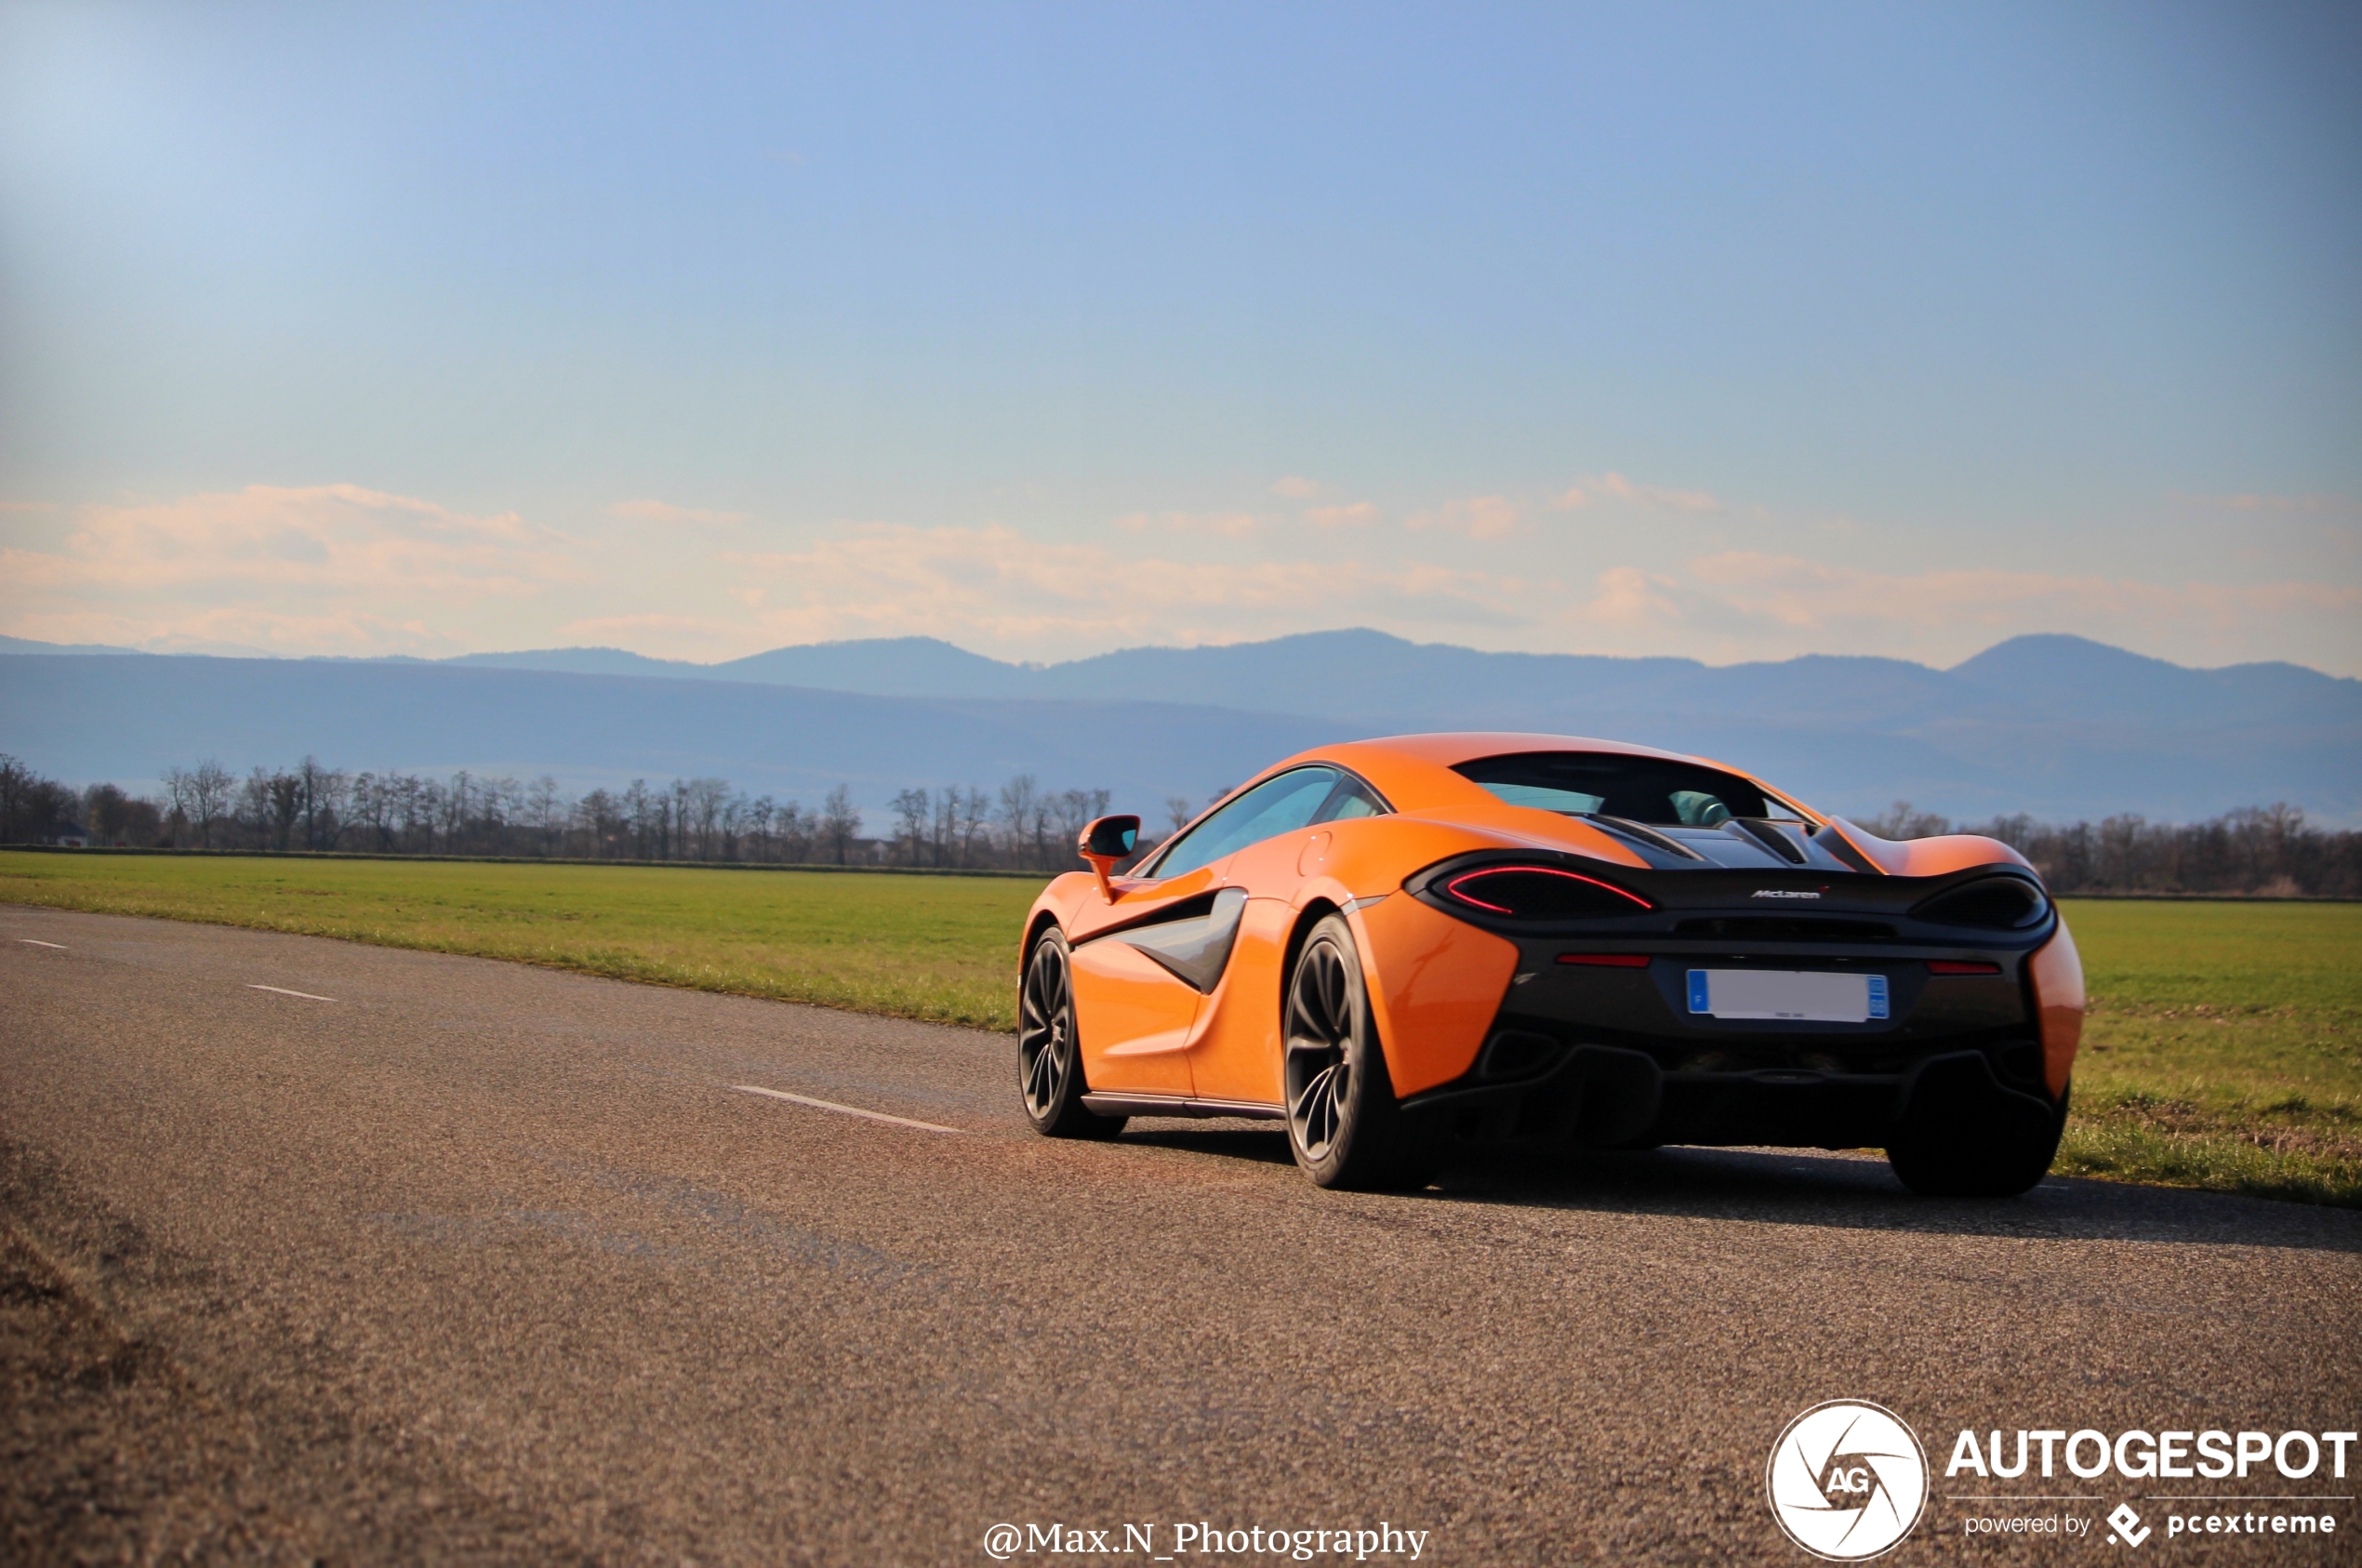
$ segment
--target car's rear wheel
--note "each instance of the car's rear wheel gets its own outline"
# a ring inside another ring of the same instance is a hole
[[[1121,1130],[1124,1118],[1097,1116],[1081,1102],[1088,1088],[1081,1061],[1072,988],[1069,949],[1062,934],[1053,927],[1044,931],[1034,944],[1021,981],[1018,1045],[1021,1099],[1034,1130],[1047,1136],[1108,1138]]]
[[[1331,914],[1312,928],[1296,959],[1285,991],[1283,1077],[1291,1149],[1298,1164],[1321,1187],[1371,1189],[1402,1189],[1425,1186],[1433,1174],[1431,1158],[1400,1112],[1387,1071],[1351,929],[1343,916]]]
[[[1886,1151],[1894,1173],[1913,1192],[1931,1197],[1995,1198],[2017,1196],[2035,1188],[2048,1173],[2055,1158],[2067,1115],[2068,1095],[2063,1091],[2047,1129],[1996,1127],[1983,1136],[1940,1126],[1920,1136],[1900,1138]]]

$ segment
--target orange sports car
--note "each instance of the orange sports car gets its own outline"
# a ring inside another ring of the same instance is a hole
[[[1285,1122],[1295,1161],[1323,1187],[1422,1186],[1457,1153],[1497,1143],[1626,1149],[1669,1144],[1883,1147],[1902,1181],[1923,1194],[2006,1195],[2029,1189],[2050,1167],[2063,1123],[2085,999],[2073,939],[2034,870],[2006,844],[1969,835],[1891,843],[1790,800],[1751,776],[1700,759],[1615,742],[1515,733],[1400,737],[1326,747],[1282,761],[1225,797],[1123,875],[1139,819],[1101,817],[1077,846],[1093,870],[1052,881],[1028,915],[1020,954],[1019,1083],[1028,1118],[1048,1136],[1112,1137],[1131,1116],[1257,1117]]]

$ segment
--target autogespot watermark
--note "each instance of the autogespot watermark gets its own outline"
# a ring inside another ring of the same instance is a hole
[[[1267,1557],[1307,1562],[1324,1558],[1342,1561],[1419,1561],[1430,1541],[1430,1531],[1408,1529],[1382,1520],[1374,1526],[1320,1527],[1226,1526],[1204,1521],[1190,1522],[1133,1522],[1098,1526],[1055,1522],[996,1523],[984,1533],[984,1554],[997,1561],[1026,1558],[1144,1558],[1154,1561]]]
[[[1781,1436],[1767,1465],[1766,1486],[1775,1520],[1793,1543],[1815,1556],[1837,1561],[1863,1561],[1885,1553],[1904,1539],[1917,1524],[1927,1502],[1928,1467],[1924,1452],[1914,1431],[1890,1410],[1864,1401],[1833,1401],[1812,1408],[1791,1421]]]
[[[2347,1480],[2350,1455],[2362,1442],[2355,1431],[2136,1428],[2114,1432],[2066,1427],[1960,1431],[1938,1479],[1915,1431],[1894,1413],[1866,1401],[1833,1401],[1803,1412],[1782,1431],[1766,1467],[1766,1490],[1773,1517],[1793,1544],[1825,1561],[1859,1561],[1884,1554],[1908,1537],[1930,1512],[1940,1515],[1934,1528],[1973,1538],[2003,1538],[2130,1548],[2177,1546],[2196,1537],[2333,1536],[2356,1498]]]
[[[2110,1499],[2105,1493],[2050,1490],[2060,1485],[2112,1487],[2110,1477],[2156,1487],[2185,1481],[2196,1486],[2141,1492],[2138,1500],[2120,1500],[2101,1519],[2107,1545],[2139,1549],[2161,1533],[2169,1546],[2187,1536],[2334,1535],[2355,1495],[2343,1486],[2357,1432],[2137,1428],[2115,1432],[2062,1427],[2016,1429],[2008,1442],[2001,1429],[1960,1430],[1944,1474],[1947,1483],[2009,1485],[2010,1491],[1949,1494],[1946,1500],[1970,1505],[1960,1525],[1964,1535],[2051,1535],[2091,1541],[2094,1512]],[[2195,1489],[2208,1483],[2275,1486],[2274,1492],[2212,1492]],[[1978,1505],[2068,1505],[2032,1512],[2013,1508],[1979,1511]]]

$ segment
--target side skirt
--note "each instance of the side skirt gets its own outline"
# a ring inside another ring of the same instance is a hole
[[[1081,1105],[1095,1114],[1106,1116],[1156,1116],[1199,1118],[1244,1118],[1263,1120],[1284,1120],[1286,1112],[1281,1105],[1141,1094],[1117,1094],[1092,1092],[1081,1096]]]

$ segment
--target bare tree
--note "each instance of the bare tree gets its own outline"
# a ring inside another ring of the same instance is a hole
[[[991,799],[981,788],[971,787],[965,791],[959,809],[959,864],[964,868],[976,864],[978,845],[985,843],[991,807]]]
[[[1006,844],[1014,864],[1024,866],[1028,847],[1038,848],[1037,820],[1042,815],[1037,780],[1031,774],[1016,776],[1003,785],[999,793],[999,817],[1003,829]]]
[[[1111,798],[1110,791],[1103,789],[1095,791],[1068,790],[1049,798],[1051,843],[1045,847],[1055,857],[1048,864],[1063,869],[1081,864],[1075,849],[1084,827],[1097,817],[1105,814]]]
[[[191,806],[203,847],[211,848],[213,824],[228,809],[234,783],[232,776],[216,760],[205,759],[188,777]]]
[[[905,863],[913,866],[922,863],[933,810],[931,795],[925,789],[906,789],[897,793],[892,804],[896,817],[896,850]]]
[[[630,827],[633,852],[630,857],[643,860],[652,858],[651,850],[654,829],[652,817],[653,804],[650,791],[644,780],[635,778],[623,795],[623,810]]]
[[[59,826],[77,803],[75,792],[58,781],[44,777],[14,757],[0,756],[0,840],[10,842],[45,843],[52,840]]]
[[[566,813],[562,804],[555,778],[546,774],[535,779],[527,791],[525,802],[526,819],[538,836],[540,852],[545,857],[556,854],[559,847],[558,843]]]
[[[304,794],[302,780],[299,775],[281,772],[271,775],[265,783],[269,820],[263,826],[270,834],[271,846],[284,852],[292,846],[294,825],[303,813]]]
[[[693,857],[687,838],[692,831],[695,838],[694,858],[711,860],[724,857],[723,823],[733,793],[727,781],[709,777],[689,780],[685,786],[675,783],[675,797],[684,813],[683,858]]]
[[[813,842],[818,825],[798,802],[790,801],[778,807],[775,820],[775,830],[778,836],[778,858],[790,863],[809,863],[814,857]]]
[[[1943,835],[1953,831],[1949,820],[1941,815],[1917,811],[1909,802],[1898,800],[1885,812],[1864,822],[1863,826],[1874,834],[1886,839],[1899,841]]]
[[[841,784],[826,797],[820,827],[820,836],[833,853],[836,864],[843,865],[850,863],[851,847],[862,826],[862,815],[853,804],[849,787]]]
[[[314,757],[308,754],[299,765],[297,775],[300,784],[306,849],[332,846],[338,820],[342,812],[347,783],[342,772],[323,767]]]
[[[959,786],[945,786],[936,793],[932,818],[928,826],[929,863],[940,867],[951,865],[962,810],[962,791]]]
[[[1172,831],[1176,833],[1188,825],[1194,815],[1194,809],[1186,797],[1176,795],[1166,798],[1165,805]]]

